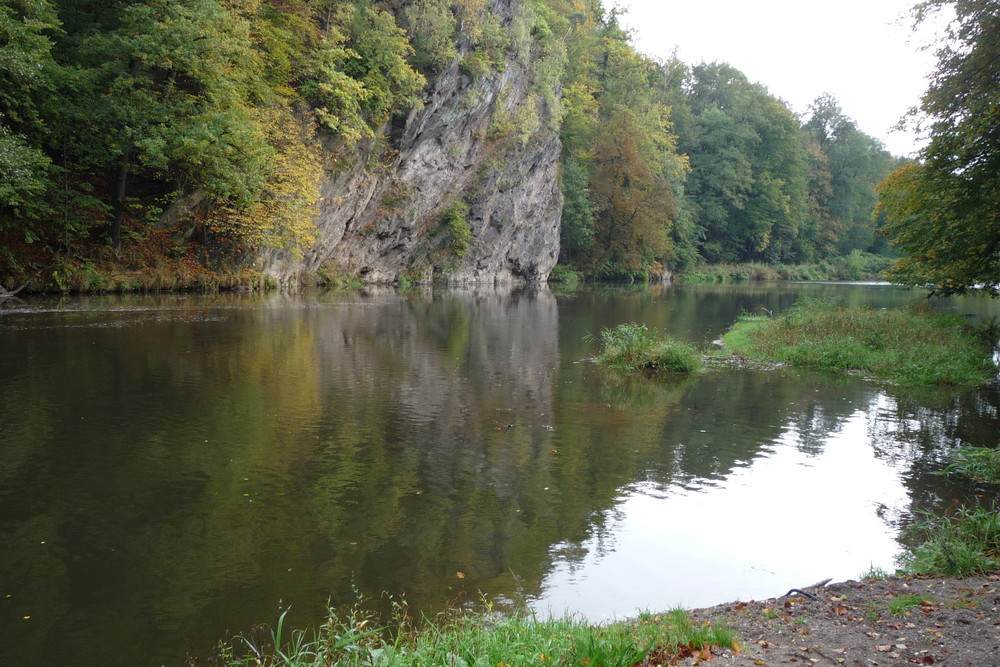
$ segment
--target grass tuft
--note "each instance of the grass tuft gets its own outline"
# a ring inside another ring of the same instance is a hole
[[[730,351],[754,359],[819,369],[858,371],[872,377],[889,380],[905,385],[980,384],[996,377],[997,369],[990,350],[969,329],[964,320],[955,316],[918,308],[902,310],[874,310],[868,307],[847,307],[841,302],[810,299],[802,299],[777,318],[742,317],[722,339]]]
[[[891,573],[883,568],[873,565],[872,565],[858,576],[861,581],[876,581],[889,579],[892,575]]]
[[[887,608],[890,615],[897,616],[903,616],[910,615],[915,608],[920,608],[925,599],[917,594],[899,596],[891,599],[887,603]]]
[[[663,336],[643,325],[632,323],[622,323],[611,329],[603,328],[599,337],[602,348],[596,359],[598,363],[612,367],[634,370],[646,369],[689,374],[701,369],[701,359],[698,350],[692,345]]]

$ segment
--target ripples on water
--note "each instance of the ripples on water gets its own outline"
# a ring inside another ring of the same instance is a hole
[[[851,303],[897,306],[922,298],[914,292],[878,286],[754,285],[739,288],[597,289],[562,296],[547,292],[376,291],[354,294],[113,297],[29,301],[0,311],[0,619],[1,664],[180,664],[187,650],[204,655],[225,634],[271,621],[290,604],[290,623],[318,623],[326,602],[350,603],[356,592],[406,594],[412,610],[431,613],[481,592],[499,600],[524,599],[538,611],[568,611],[599,619],[653,609],[774,595],[827,577],[852,578],[870,566],[892,567],[898,529],[917,508],[939,509],[975,490],[939,475],[948,448],[960,444],[997,444],[997,389],[904,392],[860,380],[791,371],[715,370],[693,379],[621,375],[582,361],[594,354],[584,335],[628,320],[642,322],[701,345],[718,337],[742,311],[781,311],[801,294],[841,296]],[[993,302],[940,302],[937,306],[988,317]]]

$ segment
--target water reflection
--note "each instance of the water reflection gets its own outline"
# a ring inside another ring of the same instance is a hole
[[[607,535],[594,536],[572,550],[564,544],[554,546],[555,566],[546,578],[537,608],[558,613],[569,609],[593,618],[629,615],[642,608],[656,609],[674,605],[705,606],[736,596],[745,599],[771,597],[827,577],[850,579],[873,565],[891,568],[898,546],[893,538],[893,523],[908,506],[908,494],[897,468],[878,457],[867,436],[868,414],[849,400],[830,401],[819,389],[793,397],[757,389],[750,404],[733,403],[731,412],[721,408],[704,414],[700,396],[692,392],[683,399],[678,414],[707,428],[693,429],[681,419],[661,431],[659,464],[637,483],[627,486],[605,518]],[[740,393],[729,388],[729,377],[714,377],[701,380],[698,386],[725,399]],[[753,428],[749,415],[764,415],[770,427]],[[782,384],[807,388],[809,384],[786,377]]]
[[[900,305],[914,293],[869,286],[775,285],[641,290],[597,289],[569,295],[538,291],[367,291],[353,294],[118,297],[38,301],[0,312],[0,633],[0,664],[179,664],[187,651],[203,654],[224,634],[272,620],[291,604],[294,624],[316,623],[326,603],[351,601],[355,591],[405,593],[413,610],[432,613],[464,595],[526,597],[539,607],[569,608],[597,618],[651,608],[775,594],[826,577],[853,577],[870,564],[891,563],[897,524],[916,507],[937,507],[971,491],[936,474],[948,446],[996,442],[997,391],[904,393],[848,378],[794,372],[716,371],[690,380],[615,373],[593,366],[585,333],[637,320],[700,344],[718,337],[742,310],[781,310],[801,295],[843,294],[848,301]]]

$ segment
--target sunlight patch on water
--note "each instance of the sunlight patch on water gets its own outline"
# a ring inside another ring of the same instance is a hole
[[[675,606],[702,607],[732,600],[773,597],[831,576],[835,581],[855,578],[873,565],[892,570],[898,549],[895,528],[882,517],[896,516],[910,502],[896,470],[873,455],[865,412],[858,411],[836,432],[825,438],[821,452],[813,456],[797,450],[798,439],[787,431],[766,455],[756,459],[751,466],[737,470],[717,487],[693,491],[644,483],[626,491],[601,537],[585,541],[579,559],[558,558],[542,585],[542,595],[532,606],[537,610],[558,615],[568,610],[595,621],[633,615],[640,610],[664,610]]]

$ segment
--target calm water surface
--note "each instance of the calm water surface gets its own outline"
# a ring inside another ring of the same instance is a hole
[[[737,287],[607,288],[564,294],[546,291],[375,291],[305,295],[101,297],[2,302],[0,326],[0,665],[177,665],[189,654],[207,656],[218,640],[289,611],[288,621],[300,627],[320,622],[326,603],[349,603],[357,594],[404,593],[412,609],[431,613],[481,592],[498,600],[523,599],[540,612],[576,612],[594,620],[660,609],[776,595],[827,577],[852,578],[872,566],[893,567],[899,529],[919,509],[941,509],[978,491],[938,475],[949,447],[998,444],[997,388],[907,391],[850,378],[795,371],[714,370],[692,379],[625,375],[593,366],[585,335],[622,322],[639,321],[700,345],[716,340],[742,311],[780,311],[800,296],[835,296],[880,308],[921,301],[921,293],[886,286],[766,284]],[[935,302],[935,307],[984,318],[1000,312],[987,298]]]

